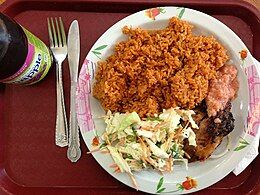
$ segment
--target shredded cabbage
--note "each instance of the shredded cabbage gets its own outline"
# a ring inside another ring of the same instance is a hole
[[[128,113],[112,113],[110,110],[105,117],[106,128],[102,136],[103,143],[101,143],[103,148],[107,148],[120,172],[126,172],[132,175],[132,171],[140,171],[144,169],[152,168],[161,171],[172,171],[175,162],[183,162],[187,168],[188,161],[185,157],[183,149],[183,143],[184,139],[187,139],[190,145],[196,146],[196,136],[192,129],[199,128],[192,117],[195,111],[189,110],[183,110],[177,107],[178,108],[172,108],[165,110],[160,114],[153,117],[146,118],[141,120],[136,112]]]

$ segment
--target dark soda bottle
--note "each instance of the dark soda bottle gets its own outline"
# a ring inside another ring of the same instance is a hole
[[[6,83],[23,84],[32,84],[37,82],[44,78],[52,64],[52,57],[50,52],[47,46],[39,39],[27,30],[18,24],[13,20],[1,13],[0,14],[0,82]]]

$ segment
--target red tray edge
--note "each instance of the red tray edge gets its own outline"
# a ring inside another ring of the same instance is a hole
[[[218,7],[222,11],[224,15],[229,15],[228,7],[238,11],[233,14],[243,20],[249,24],[252,30],[260,33],[260,11],[256,7],[249,3],[245,1],[239,0],[213,0],[209,1],[205,0],[191,1],[193,0],[187,0],[183,2],[182,0],[175,0],[174,2],[162,0],[155,0],[148,2],[144,0],[129,0],[124,2],[121,0],[78,0],[74,1],[66,0],[45,0],[47,1],[39,0],[11,0],[13,1],[8,0],[1,5],[0,10],[4,13],[8,13],[12,9],[13,14],[9,17],[13,17],[21,12],[32,9],[41,10],[44,6],[48,5],[48,10],[52,10],[54,11],[59,10],[60,4],[63,4],[64,11],[78,11],[78,7],[72,5],[82,3],[86,4],[88,3],[101,5],[104,4],[111,4],[109,5],[118,4],[124,4],[128,6],[123,10],[134,9],[136,12],[139,5],[146,5],[146,7],[167,6],[172,5],[176,6],[193,7],[194,9],[198,8],[205,9],[210,9],[210,7]],[[253,41],[258,44],[253,44],[253,49],[252,53],[254,57],[258,60],[260,60],[260,36],[253,36]],[[243,15],[252,18],[249,20],[244,20],[242,15]],[[250,22],[254,17],[256,22],[257,20],[258,25],[254,23]],[[23,3],[26,3],[26,6],[23,6]],[[19,9],[16,8],[19,7]]]
[[[25,193],[31,188],[15,184],[10,178],[9,178],[4,169],[3,163],[4,161],[2,153],[4,147],[0,145],[0,150],[1,154],[0,159],[0,188],[3,193],[10,194],[17,192]],[[234,6],[234,5],[242,7],[254,13],[258,20],[260,24],[260,14],[259,10],[252,5],[248,3],[241,0],[236,1],[234,0],[227,0],[224,2],[220,3],[220,1],[214,0],[207,4],[213,6],[213,5],[222,6]],[[241,193],[242,186],[251,187],[247,193],[250,194],[256,193],[260,191],[260,184],[259,186],[260,176],[257,174],[253,175],[253,172],[247,181],[237,188],[233,189],[229,189],[228,191],[232,190],[232,192]],[[4,13],[6,13],[10,7],[14,8],[18,4],[22,2],[27,2],[20,0],[13,0],[12,2],[8,1],[1,5],[0,10]],[[181,0],[177,0],[172,4],[179,5],[193,5],[200,6],[202,3],[204,7],[206,2],[207,1],[188,1],[182,2]],[[54,187],[50,189],[55,193],[64,191],[64,189],[69,193],[73,193],[67,188]],[[253,163],[253,169],[259,170],[260,166],[260,158],[258,157]],[[33,188],[32,192],[46,192],[47,188],[40,187],[42,188]],[[70,3],[70,0],[58,0],[54,1],[43,1],[45,3],[62,2],[60,3],[66,2]],[[4,86],[0,86],[0,99],[4,100],[3,99],[4,90]],[[146,1],[133,1],[131,2],[123,2],[127,4],[130,3],[150,3]],[[91,0],[87,1],[82,0],[76,2],[89,2],[96,3],[94,2],[101,3],[97,0]],[[109,3],[118,3],[121,1],[117,0],[110,1],[108,0],[104,0],[104,2]],[[3,101],[0,101],[0,109],[4,114],[4,108]],[[161,4],[166,2],[159,0],[160,1],[155,0],[152,4]],[[0,129],[2,129],[3,120],[1,116],[0,121],[0,125],[1,123]],[[3,140],[3,134],[0,134],[0,142],[4,141]],[[213,191],[213,189],[208,189],[207,188],[208,192]],[[29,2],[38,2],[37,0],[33,0]],[[11,192],[10,190],[14,189],[17,191]],[[253,180],[256,185],[252,185]],[[76,188],[79,189],[85,189],[83,188]],[[91,191],[93,189],[88,189]],[[200,192],[204,193],[203,191]]]

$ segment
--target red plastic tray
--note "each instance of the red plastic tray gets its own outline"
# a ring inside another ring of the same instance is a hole
[[[54,145],[55,114],[56,116],[55,72],[53,67],[42,82],[32,86],[24,86],[0,85],[0,194],[80,194],[93,193],[97,194],[110,193],[114,194],[139,193],[134,190],[122,184],[113,178],[101,168],[91,155],[86,155],[87,148],[81,139],[82,157],[78,162],[73,165],[66,157],[66,148],[60,148]],[[249,4],[241,1],[232,0],[219,1],[215,0],[207,1],[179,1],[156,0],[151,1],[141,0],[105,0],[101,1],[95,0],[79,0],[75,1],[65,0],[8,0],[0,7],[0,11],[8,15],[39,37],[48,44],[46,17],[62,16],[67,28],[74,18],[79,20],[81,36],[81,63],[91,47],[100,35],[113,24],[128,15],[150,7],[163,6],[183,6],[199,10],[215,17],[233,29],[241,38],[255,57],[260,61],[260,14],[258,10]],[[219,182],[197,193],[198,194],[243,194],[248,193],[255,194],[260,191],[259,179],[260,159],[259,156],[244,172],[237,176],[232,173]],[[64,64],[64,80],[67,109],[69,104],[69,76],[67,60]]]

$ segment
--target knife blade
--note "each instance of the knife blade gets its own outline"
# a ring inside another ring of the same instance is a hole
[[[81,154],[79,136],[79,132],[76,113],[76,92],[78,76],[78,71],[80,52],[80,42],[79,25],[77,20],[74,20],[71,24],[69,29],[68,36],[68,58],[70,74],[71,83],[70,100],[70,115],[69,136],[69,142],[68,146],[67,157],[72,161],[70,162],[75,162],[80,158]]]
[[[80,42],[79,27],[78,22],[79,21],[75,20],[71,23],[68,34],[68,56],[69,66],[70,72],[71,82],[77,82],[78,76],[78,70],[80,51]]]

